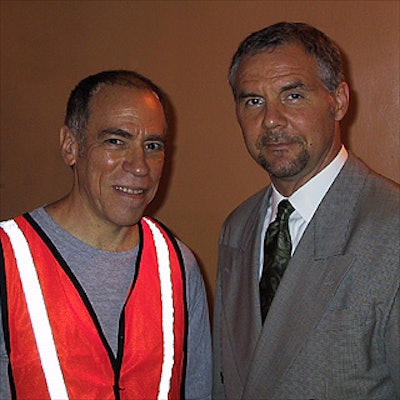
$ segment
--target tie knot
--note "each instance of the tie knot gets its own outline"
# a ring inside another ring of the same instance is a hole
[[[294,208],[288,200],[283,200],[279,203],[278,207],[277,220],[288,220],[288,219],[291,214],[295,210]]]

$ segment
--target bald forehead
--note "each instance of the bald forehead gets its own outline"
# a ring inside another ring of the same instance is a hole
[[[139,86],[135,84],[118,84],[120,83],[109,84],[105,83],[100,86],[92,96],[89,105],[89,120],[92,113],[99,105],[111,107],[115,106],[115,107],[134,102],[139,103],[150,112],[159,113],[161,109],[165,122],[167,122],[166,112],[160,99],[156,92],[144,85]]]

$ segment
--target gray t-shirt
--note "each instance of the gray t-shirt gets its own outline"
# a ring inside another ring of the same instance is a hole
[[[99,250],[79,240],[67,232],[52,220],[43,207],[29,213],[50,239],[77,279],[85,292],[94,310],[106,339],[115,355],[118,347],[117,343],[119,320],[124,303],[135,273],[136,260],[138,253],[138,246],[128,251],[114,252]],[[208,310],[203,280],[196,261],[192,253],[182,242],[178,241],[184,262],[186,282],[188,315],[187,362],[185,385],[185,398],[190,399],[211,399],[211,343]],[[7,368],[8,360],[4,344],[4,337],[0,318],[0,400],[10,398],[8,387]]]

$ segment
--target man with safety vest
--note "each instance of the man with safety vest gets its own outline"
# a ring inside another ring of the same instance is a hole
[[[66,165],[71,167],[74,179],[71,191],[60,200],[0,224],[0,399],[211,399],[211,351],[208,312],[203,280],[193,253],[160,223],[144,215],[145,210],[156,194],[163,168],[167,127],[167,108],[162,91],[147,78],[132,71],[119,70],[101,72],[83,79],[72,92],[68,102],[65,123],[60,132],[61,155]]]

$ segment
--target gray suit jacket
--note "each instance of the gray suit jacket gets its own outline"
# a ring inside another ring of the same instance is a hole
[[[218,280],[214,327],[214,399],[333,399],[337,400],[400,399],[400,253],[400,203],[399,186],[375,174],[351,154],[345,165],[321,203],[305,232],[288,266],[263,327],[260,319],[258,285],[258,273],[262,226],[271,190],[270,186],[256,194],[236,209],[225,222],[220,239]]]

